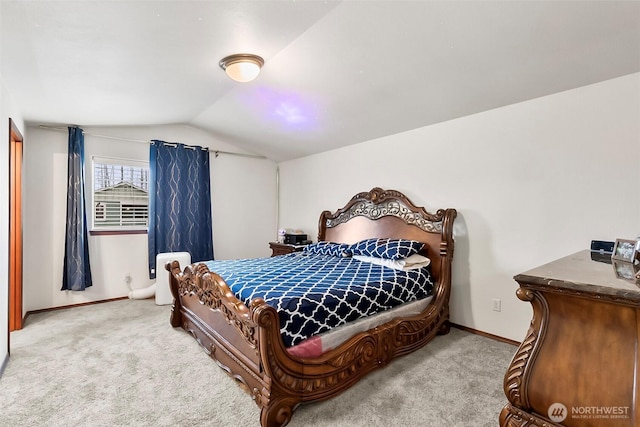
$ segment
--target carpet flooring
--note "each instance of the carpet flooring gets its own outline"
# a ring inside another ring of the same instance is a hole
[[[0,425],[5,426],[66,426],[259,426],[259,407],[201,349],[192,337],[181,329],[174,329],[169,325],[170,306],[156,306],[153,299],[143,300],[124,300],[33,314],[28,317],[24,328],[10,334],[11,357],[0,380]],[[386,367],[372,373],[338,397],[322,402],[300,406],[294,413],[289,427],[428,426],[441,427],[454,426],[497,426],[499,413],[506,400],[502,387],[503,375],[517,347],[454,328],[448,335],[437,337],[424,348],[394,361]]]

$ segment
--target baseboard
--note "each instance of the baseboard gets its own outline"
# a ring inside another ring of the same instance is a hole
[[[0,378],[1,378],[6,367],[8,363],[9,359],[9,353],[6,353],[4,357],[4,359],[1,365],[0,366]]]
[[[450,323],[451,326],[465,331],[485,337],[516,346],[518,346],[522,343],[512,340],[502,337],[481,331],[464,326],[453,323]]]
[[[128,299],[128,295],[124,297],[120,297],[102,300],[88,302],[68,305],[35,310],[29,311],[28,310],[24,317],[23,325],[29,315],[34,314],[52,311],[71,308],[77,307],[97,304],[116,301]]]

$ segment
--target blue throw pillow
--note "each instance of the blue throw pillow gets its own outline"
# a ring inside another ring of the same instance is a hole
[[[420,252],[424,247],[424,243],[412,240],[400,239],[375,238],[361,241],[351,245],[348,249],[351,255],[358,255],[374,257],[394,260],[403,259]]]
[[[348,251],[349,245],[340,243],[329,242],[325,241],[315,243],[304,246],[303,253],[313,254],[334,256],[343,257],[347,257],[351,255]]]

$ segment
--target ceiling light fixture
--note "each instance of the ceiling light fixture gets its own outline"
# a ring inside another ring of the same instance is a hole
[[[264,64],[264,60],[259,56],[251,54],[235,54],[226,57],[219,61],[219,65],[226,73],[230,78],[238,82],[248,82],[254,80],[260,72],[261,68]]]

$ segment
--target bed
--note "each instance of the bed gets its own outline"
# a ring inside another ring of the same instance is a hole
[[[357,194],[343,207],[334,212],[326,211],[321,213],[318,226],[318,245],[342,245],[351,251],[363,241],[375,239],[398,240],[425,243],[419,254],[430,259],[428,271],[432,285],[428,298],[414,296],[386,312],[364,317],[336,328],[346,330],[354,323],[360,323],[359,332],[349,332],[330,347],[311,353],[291,351],[296,347],[281,329],[282,313],[260,297],[248,298],[232,291],[238,284],[229,285],[221,275],[211,271],[206,263],[191,264],[182,269],[178,262],[172,261],[165,266],[170,275],[170,287],[174,298],[170,322],[173,327],[181,327],[193,336],[207,354],[247,392],[261,409],[260,422],[263,427],[284,426],[289,422],[296,407],[300,404],[332,398],[353,385],[371,371],[385,366],[393,359],[421,348],[436,336],[449,332],[449,303],[451,284],[451,267],[454,248],[453,225],[456,215],[456,209],[441,209],[432,214],[415,205],[401,192],[377,188]],[[280,256],[277,263],[300,260],[308,253]],[[301,339],[300,345],[317,336]],[[227,272],[229,283],[234,274]],[[248,263],[248,269],[256,268]]]

